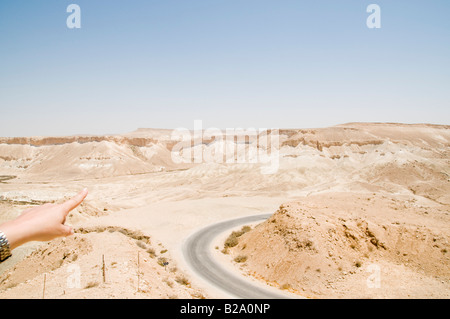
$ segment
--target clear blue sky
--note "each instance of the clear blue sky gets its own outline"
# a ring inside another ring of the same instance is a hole
[[[123,133],[142,127],[167,128],[192,127],[196,119],[203,120],[203,127],[282,128],[323,127],[352,121],[450,124],[450,0],[320,0],[316,1],[284,0],[58,0],[32,1],[0,0],[0,136],[95,134]],[[381,29],[370,29],[366,27],[367,5],[375,3],[381,7]],[[70,29],[66,27],[67,7],[72,2],[81,7],[81,29]]]

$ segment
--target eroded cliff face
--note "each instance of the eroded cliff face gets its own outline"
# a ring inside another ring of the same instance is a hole
[[[24,137],[0,138],[0,174],[12,176],[18,176],[25,175],[30,178],[42,178],[63,179],[84,178],[88,177],[97,178],[164,171],[176,168],[173,164],[170,157],[170,151],[175,142],[166,138],[114,136],[68,136],[66,137]]]
[[[443,167],[449,164],[450,152],[450,127],[435,125],[369,124],[351,123],[346,125],[317,129],[280,129],[278,145],[280,165],[270,178],[275,179],[277,183],[283,183],[289,174],[301,174],[296,182],[307,184],[323,181],[323,174],[333,172],[351,181],[356,174],[364,181],[371,182],[380,178],[373,174],[374,168],[384,170],[387,177],[394,175],[397,168],[402,169],[402,165],[415,166],[415,174],[427,175],[427,169],[440,171],[444,179],[448,178],[448,172]],[[61,179],[90,176],[97,178],[102,177],[145,173],[188,168],[205,163],[204,158],[199,164],[193,161],[186,163],[173,162],[174,147],[179,141],[172,139],[172,130],[140,129],[124,135],[50,137],[22,137],[0,138],[0,175],[20,176],[25,175],[31,179],[35,175]],[[215,149],[231,148],[233,151],[242,146],[242,141],[235,139],[225,141],[214,136],[204,136],[201,143],[188,142],[182,147],[189,152],[194,148],[205,154],[213,154]],[[261,150],[261,145],[256,141],[245,142],[246,155]],[[412,189],[418,192],[428,191],[433,192],[424,185],[413,184]],[[232,166],[224,161],[216,163],[226,168]],[[232,155],[236,164],[238,156]]]
[[[11,138],[4,137],[0,137],[0,144],[15,145],[26,145],[39,147],[40,146],[52,146],[76,143],[82,144],[91,143],[109,142],[119,144],[142,147],[147,146],[154,144],[158,142],[156,139],[148,138],[131,137],[115,136],[68,136],[64,137],[9,137]]]

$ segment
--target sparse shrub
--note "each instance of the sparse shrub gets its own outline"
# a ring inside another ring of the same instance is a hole
[[[233,231],[230,235],[226,240],[224,244],[225,247],[235,247],[238,243],[238,238],[247,232],[251,230],[251,227],[249,226],[244,226],[238,231]]]
[[[240,263],[244,262],[248,259],[247,256],[243,255],[240,255],[235,258],[234,259],[235,262]]]
[[[147,252],[150,256],[152,258],[156,257],[156,254],[154,249],[153,248],[149,248],[148,247]]]
[[[286,283],[282,285],[281,284],[280,289],[284,290],[288,290],[291,289],[291,285],[288,283]]]
[[[239,237],[240,236],[245,233],[250,231],[251,229],[251,227],[249,226],[243,226],[240,232],[240,233]]]
[[[173,273],[177,272],[178,268],[177,270],[177,267],[172,267],[168,270]]]
[[[160,266],[164,267],[166,266],[168,262],[167,258],[163,257],[159,257],[157,262]]]
[[[175,281],[180,284],[183,285],[188,286],[189,284],[189,282],[187,278],[183,276],[180,276],[176,277]]]
[[[304,244],[305,247],[310,248],[313,246],[313,242],[312,241],[308,239],[309,240],[305,240],[303,244]]]
[[[238,240],[235,232],[233,232],[226,240],[224,246],[227,247],[234,247],[238,244]]]

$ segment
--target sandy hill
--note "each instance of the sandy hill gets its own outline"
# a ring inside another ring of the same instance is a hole
[[[448,206],[430,205],[423,201],[381,193],[326,193],[308,197],[296,202],[286,203],[268,220],[239,237],[238,244],[227,251],[240,264],[245,273],[277,287],[305,296],[315,298],[361,298],[362,296],[372,298],[449,298],[450,261],[448,255],[450,248],[448,226],[450,221]]]

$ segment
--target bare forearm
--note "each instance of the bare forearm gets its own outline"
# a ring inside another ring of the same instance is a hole
[[[71,199],[62,204],[47,204],[25,211],[16,219],[0,225],[0,231],[2,231],[9,242],[10,251],[30,241],[49,241],[58,237],[68,236],[73,234],[73,229],[69,226],[65,225],[65,221],[68,213],[79,205],[84,200],[88,193],[87,189],[85,189]]]

